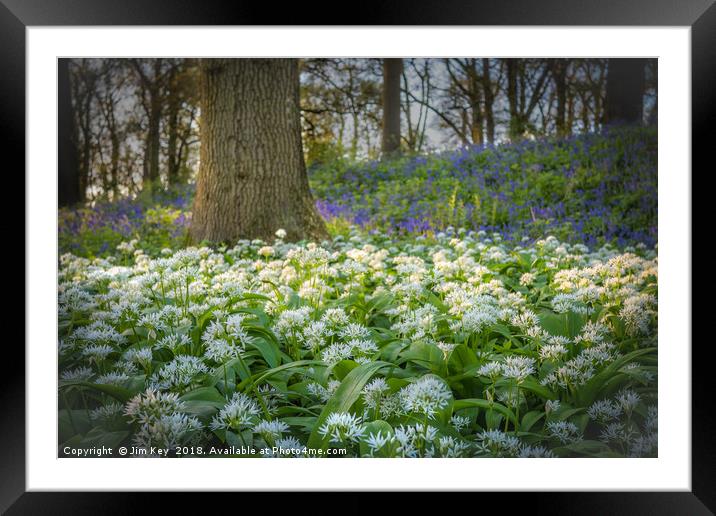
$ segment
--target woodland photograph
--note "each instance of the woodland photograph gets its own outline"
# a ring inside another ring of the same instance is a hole
[[[658,60],[629,58],[153,58],[63,58],[58,60],[57,323],[58,457],[373,458],[637,458],[658,456],[658,239],[657,212]]]

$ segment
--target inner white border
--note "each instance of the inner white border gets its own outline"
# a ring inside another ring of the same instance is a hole
[[[548,28],[498,27],[442,28],[244,28],[230,27],[192,28],[105,28],[31,27],[27,28],[27,275],[26,280],[27,490],[107,490],[348,489],[595,490],[690,490],[691,419],[690,364],[691,353],[690,308],[690,27],[653,28]],[[306,56],[381,56],[608,57],[659,57],[659,344],[659,459],[347,459],[325,460],[205,459],[181,460],[57,459],[56,434],[57,393],[56,388],[56,275],[57,207],[56,58],[72,56]]]

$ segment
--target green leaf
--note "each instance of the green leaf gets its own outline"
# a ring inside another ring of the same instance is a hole
[[[594,402],[599,395],[607,381],[608,381],[625,365],[638,357],[654,352],[658,349],[653,347],[636,350],[617,359],[593,377],[577,391],[577,396],[580,406],[587,406]]]
[[[105,431],[99,427],[95,427],[85,435],[80,444],[80,447],[85,447],[90,448],[95,447],[100,448],[104,446],[110,448],[114,448],[118,446],[129,436],[129,431]]]
[[[308,441],[308,448],[325,449],[327,444],[324,439],[319,433],[320,428],[331,413],[338,412],[348,412],[355,401],[360,397],[361,391],[365,385],[371,378],[375,374],[381,369],[393,365],[386,362],[379,361],[363,364],[349,372],[343,380],[332,397],[328,401],[325,405],[312,431]]]
[[[254,338],[248,345],[258,350],[270,368],[277,367],[280,363],[280,351],[275,343],[262,338]]]
[[[534,393],[543,399],[546,400],[556,399],[557,397],[550,389],[546,387],[541,384],[534,378],[528,375],[520,385],[520,388]]]
[[[496,402],[492,402],[482,399],[473,398],[469,399],[455,400],[453,404],[453,410],[456,411],[470,407],[476,407],[481,408],[487,411],[491,410],[496,411],[512,422],[517,427],[519,424],[516,417],[512,410],[501,404]]]
[[[305,366],[310,366],[314,365],[319,366],[326,366],[324,362],[317,360],[299,360],[282,365],[264,372],[255,374],[251,377],[244,380],[237,386],[237,391],[243,391],[253,381],[258,386],[264,381],[276,374],[282,371]]]
[[[226,399],[219,392],[215,387],[200,387],[186,393],[180,397],[180,400],[185,401],[192,401],[213,402],[218,403],[222,406],[226,403]]]
[[[59,442],[63,442],[76,434],[84,434],[90,429],[91,425],[87,411],[83,409],[77,409],[69,410],[60,408],[58,416],[58,422]]]
[[[536,422],[543,418],[545,415],[545,413],[540,411],[530,411],[523,416],[522,421],[520,427],[520,431],[529,432]]]
[[[108,395],[116,399],[124,404],[136,394],[124,388],[113,385],[105,384],[98,384],[86,382],[76,382],[74,383],[67,383],[60,387],[82,386]]]
[[[337,379],[342,381],[349,372],[354,368],[358,367],[358,363],[352,360],[342,360],[337,363],[333,366],[332,370]]]

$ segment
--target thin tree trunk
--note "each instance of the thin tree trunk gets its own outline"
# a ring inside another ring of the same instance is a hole
[[[495,125],[493,108],[494,102],[494,95],[492,89],[492,83],[490,71],[490,60],[487,58],[483,58],[483,71],[482,76],[484,96],[485,111],[486,137],[488,143],[493,144],[495,139]]]
[[[516,59],[507,59],[506,68],[507,66],[507,91],[510,117],[509,126],[509,136],[511,140],[517,140],[522,136],[523,132],[518,101],[518,93],[517,89],[518,76],[518,72],[517,68],[518,64]]]
[[[568,134],[566,117],[567,109],[567,95],[566,72],[567,62],[562,59],[554,59],[552,62],[552,73],[555,84],[555,91],[557,103],[556,126],[556,132],[559,137],[563,137]]]
[[[200,127],[201,135],[200,160],[191,231],[193,241],[235,242],[242,238],[259,238],[270,242],[278,229],[285,229],[289,240],[320,239],[327,237],[324,224],[316,210],[308,182],[302,147],[299,105],[299,78],[297,61],[290,59],[208,59],[201,62],[201,89],[202,105]]]
[[[161,105],[158,92],[154,91],[151,94],[147,136],[146,140],[145,159],[146,164],[145,173],[145,179],[147,182],[147,186],[150,190],[154,189],[157,185],[159,177],[159,162],[160,140],[160,127]]]
[[[82,144],[82,149],[79,173],[79,190],[80,202],[84,202],[87,197],[87,190],[89,185],[92,162],[92,132],[90,127],[91,115],[91,93],[87,91],[79,114],[81,118]]]
[[[401,135],[400,118],[401,103],[400,98],[400,84],[402,72],[402,59],[391,58],[383,60],[383,116],[382,139],[382,151],[384,155],[389,155],[394,154],[399,151]]]
[[[169,186],[173,186],[179,183],[179,179],[178,175],[179,170],[177,150],[178,136],[178,102],[175,92],[170,92],[170,96],[168,104],[168,112],[167,129],[168,133],[167,144],[167,178]]]

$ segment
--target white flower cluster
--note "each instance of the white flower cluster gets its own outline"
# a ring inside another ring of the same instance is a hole
[[[323,244],[286,242],[287,232],[279,229],[272,242],[242,240],[229,248],[190,247],[149,256],[133,240],[119,246],[115,257],[88,259],[65,254],[59,260],[58,308],[61,409],[61,434],[68,439],[76,435],[70,417],[89,400],[85,422],[101,432],[125,429],[133,442],[146,446],[200,442],[216,444],[235,438],[259,446],[305,449],[303,444],[320,440],[358,455],[381,457],[548,457],[601,443],[603,455],[648,456],[656,454],[657,253],[641,248],[624,253],[608,245],[595,251],[548,237],[536,242],[506,243],[497,235],[453,230],[408,241],[378,233],[370,235],[356,231]],[[353,396],[354,404],[313,423],[337,393]],[[121,407],[108,394],[129,392],[129,401]],[[337,390],[349,377],[364,383]],[[372,375],[358,378],[350,372],[360,367]]]

